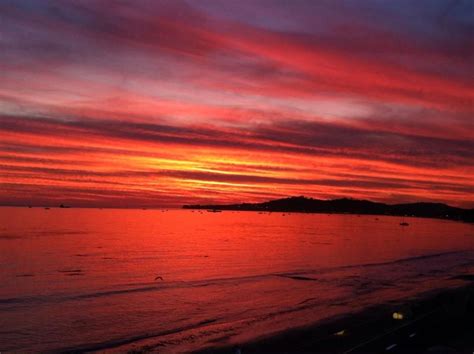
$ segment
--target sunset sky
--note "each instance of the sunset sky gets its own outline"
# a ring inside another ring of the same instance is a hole
[[[54,205],[132,207],[137,206],[177,206],[188,203],[259,201],[295,195],[326,199],[346,196],[388,202],[433,201],[474,208],[474,1],[402,0],[393,1],[281,0],[112,1],[2,0],[0,4],[0,205]]]

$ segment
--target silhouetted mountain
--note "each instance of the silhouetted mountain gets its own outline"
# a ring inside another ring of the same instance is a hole
[[[184,205],[183,208],[188,209],[228,210],[282,212],[332,213],[357,214],[387,215],[400,216],[410,216],[448,219],[469,222],[474,222],[474,209],[464,209],[450,206],[440,203],[426,203],[424,202],[392,205],[364,200],[359,200],[346,198],[331,200],[320,200],[299,196],[279,199],[261,203],[248,203],[225,205]]]

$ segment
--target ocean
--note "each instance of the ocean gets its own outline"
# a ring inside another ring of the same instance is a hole
[[[238,343],[295,328],[314,324],[326,319],[360,310],[373,305],[394,301],[435,289],[456,286],[459,282],[455,276],[474,270],[474,225],[442,220],[376,216],[241,212],[226,211],[221,213],[186,210],[152,210],[0,208],[0,352],[109,350],[121,352],[146,346],[164,352],[177,353]],[[408,222],[410,226],[399,226],[402,221]]]

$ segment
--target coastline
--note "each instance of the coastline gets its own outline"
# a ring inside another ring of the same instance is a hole
[[[296,328],[272,335],[236,345],[207,347],[193,352],[202,354],[219,353],[353,353],[432,353],[472,353],[474,349],[474,276],[460,276],[466,282],[454,288],[436,289],[402,300],[369,307],[357,312],[336,316],[302,328]],[[393,319],[401,314],[404,319]]]
[[[315,199],[302,196],[272,200],[260,203],[251,203],[229,204],[225,205],[213,204],[202,205],[198,204],[192,205],[183,205],[182,209],[206,210],[209,212],[219,212],[224,210],[231,211],[256,211],[262,213],[270,213],[274,212],[289,213],[343,214],[360,215],[387,216],[410,217],[418,217],[449,220],[465,222],[470,223],[474,222],[474,209],[464,209],[457,207],[453,207],[443,203],[419,202],[400,204],[388,204],[366,200],[361,200],[349,198],[326,200]]]
[[[190,345],[183,351],[196,354],[299,353],[345,354],[360,353],[472,353],[474,349],[474,275],[463,275],[456,278],[462,281],[458,286],[431,290],[403,299],[375,305],[349,313],[329,317],[303,327],[291,328],[281,332],[239,343],[218,344],[214,341],[203,347],[195,349]],[[101,351],[116,353],[178,353],[177,348],[169,348],[156,338],[150,338],[129,344],[100,349]],[[393,318],[394,313],[403,314],[404,318],[400,321]]]

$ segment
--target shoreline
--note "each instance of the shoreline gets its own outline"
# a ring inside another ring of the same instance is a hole
[[[353,212],[322,211],[314,211],[292,210],[269,210],[251,209],[213,208],[221,212],[252,212],[260,214],[284,214],[288,215],[295,214],[324,215],[348,215],[358,217],[364,216],[379,217],[396,217],[408,219],[423,219],[436,220],[474,224],[474,221],[451,218],[431,216],[410,215],[394,214],[389,214],[366,212],[368,213],[363,212],[359,213]],[[208,212],[214,213],[205,207],[182,207],[181,210]]]
[[[214,353],[308,353],[422,353],[426,352],[449,353],[473,353],[474,346],[474,275],[457,277],[467,283],[451,288],[442,288],[429,291],[406,299],[373,306],[354,313],[350,313],[326,319],[301,328],[295,328],[271,335],[235,345],[211,346],[194,351],[193,353],[207,354]]]
[[[448,288],[439,288],[423,292],[413,296],[367,307],[356,311],[328,317],[302,327],[296,327],[252,339],[218,344],[211,340],[208,345],[202,345],[193,350],[191,342],[181,351],[176,348],[166,346],[160,338],[149,338],[122,345],[102,348],[101,351],[113,353],[173,353],[184,352],[196,354],[204,354],[309,353],[331,354],[374,353],[466,353],[473,354],[474,347],[474,274],[456,276],[452,278],[462,281],[459,285]],[[404,319],[394,319],[394,313],[401,314]]]
[[[397,204],[389,204],[367,200],[363,200],[348,198],[330,199],[326,200],[309,198],[304,196],[294,196],[281,199],[277,199],[259,203],[219,204],[201,204],[183,205],[182,209],[204,209],[211,212],[217,212],[225,210],[239,210],[256,211],[264,213],[271,212],[294,213],[331,213],[344,214],[388,216],[413,217],[424,217],[469,222],[474,222],[474,209],[466,209],[457,207],[453,207],[443,203],[423,202],[416,202]]]

